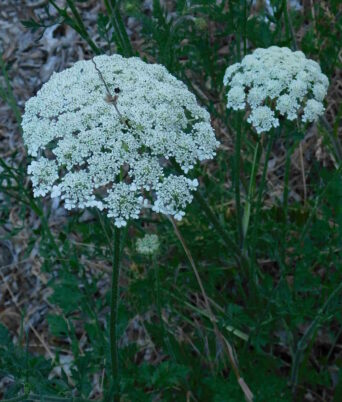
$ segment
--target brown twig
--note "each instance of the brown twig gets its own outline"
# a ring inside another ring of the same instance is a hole
[[[120,118],[120,120],[126,124],[128,128],[131,128],[130,124],[128,119],[125,119],[119,110],[117,104],[118,99],[118,95],[112,95],[110,91],[109,87],[104,78],[103,75],[97,66],[95,61],[96,60],[92,59],[91,60],[98,74],[100,79],[103,83],[105,87],[106,91],[106,95],[105,100],[108,103],[113,105],[116,111]],[[120,90],[118,87],[118,91],[120,92]]]

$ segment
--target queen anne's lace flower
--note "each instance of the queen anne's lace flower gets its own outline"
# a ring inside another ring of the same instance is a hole
[[[159,239],[157,235],[155,234],[145,234],[144,237],[138,239],[136,243],[136,247],[138,252],[141,254],[146,255],[151,255],[155,254],[158,250],[160,246]]]
[[[258,48],[251,54],[244,57],[241,63],[235,63],[227,68],[223,79],[224,85],[228,87],[227,100],[227,107],[236,110],[245,109],[247,104],[250,112],[248,120],[254,127],[259,134],[279,125],[279,115],[283,116],[292,121],[300,115],[303,122],[315,122],[324,112],[323,100],[326,95],[329,83],[328,78],[322,73],[318,63],[305,57],[301,51],[294,52],[287,48],[273,46],[266,49]]]
[[[192,199],[191,192],[196,189],[197,182],[189,179],[184,175],[199,161],[212,158],[218,145],[211,125],[209,113],[197,104],[195,96],[189,92],[184,84],[171,75],[161,65],[149,65],[137,58],[126,59],[117,55],[96,57],[91,61],[79,61],[71,68],[53,75],[37,94],[27,102],[23,119],[23,136],[29,153],[34,159],[27,170],[31,174],[35,196],[43,196],[50,192],[52,197],[61,196],[65,201],[65,207],[69,209],[76,208],[95,207],[106,210],[108,215],[114,218],[116,227],[124,226],[128,220],[137,218],[144,207],[151,207],[156,211],[172,215],[179,219],[183,216],[185,207]],[[177,176],[167,176],[165,169],[170,159],[176,161],[185,174]]]

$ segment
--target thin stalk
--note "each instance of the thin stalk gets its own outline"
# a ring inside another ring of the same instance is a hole
[[[289,187],[289,179],[291,160],[292,150],[293,152],[294,146],[289,149],[286,145],[287,152],[285,164],[284,182],[283,199],[283,217],[282,240],[282,244],[281,246],[283,262],[285,263],[286,238],[287,237],[288,225],[288,209]],[[287,145],[288,144],[288,140],[287,139],[286,144]]]
[[[84,24],[80,15],[75,5],[73,0],[66,0],[67,5],[68,4],[77,24],[74,28],[88,44],[94,53],[97,55],[101,54],[102,52],[91,39]],[[58,6],[57,9],[53,2],[52,3],[57,10],[58,12]]]
[[[253,201],[255,187],[256,177],[257,172],[260,160],[260,140],[259,137],[254,150],[253,162],[252,166],[250,179],[248,193],[246,201],[244,208],[244,212],[242,220],[243,247],[245,247],[245,242],[249,226],[251,210],[251,206]]]
[[[269,159],[273,145],[274,137],[273,130],[268,137],[268,141],[266,150],[265,159],[261,180],[259,186],[257,199],[255,207],[254,217],[256,218],[253,226],[251,238],[253,242],[252,253],[252,261],[254,260],[255,252],[255,242],[257,235],[258,224],[260,221],[259,217],[262,204],[262,199],[266,183],[266,179]]]
[[[238,27],[238,28],[235,33],[236,49],[236,61],[239,62],[241,61],[241,33],[240,22],[240,18],[237,19]],[[240,12],[240,6],[239,4],[239,8],[238,12]],[[233,10],[232,11],[233,13]]]
[[[243,44],[244,56],[246,56],[247,52],[247,0],[244,0],[243,9],[244,9],[243,12]]]
[[[111,21],[115,34],[114,40],[115,40],[119,53],[125,54],[125,45],[123,41],[123,39],[120,34],[120,30],[117,21],[115,17],[115,14],[110,3],[109,4],[109,0],[104,0],[104,4]]]
[[[294,147],[289,148],[287,151],[285,166],[284,181],[283,202],[284,223],[286,225],[287,221],[288,209],[289,186],[289,176],[290,172],[291,158]]]
[[[110,348],[112,373],[112,378],[114,386],[114,402],[118,401],[120,400],[119,385],[118,353],[118,336],[117,332],[118,312],[119,288],[120,264],[120,229],[116,227],[114,229],[114,253],[112,263],[112,281],[111,290],[110,313]]]
[[[122,18],[117,0],[105,0],[104,3],[111,20],[116,36],[117,34],[118,41],[117,45],[121,47],[123,55],[130,58],[134,54],[132,46],[125,27]]]
[[[111,0],[112,5],[119,28],[125,45],[125,55],[126,57],[130,57],[134,55],[133,49],[122,18],[118,5],[120,3],[116,0]]]
[[[162,329],[163,334],[164,336],[164,329],[162,316],[160,300],[160,285],[159,274],[159,270],[156,263],[155,258],[154,256],[152,259],[152,264],[155,276],[155,296],[157,309],[158,317],[160,321]]]
[[[303,151],[302,142],[300,142],[299,145],[299,151],[300,163],[302,178],[303,185],[304,199],[304,205],[306,204],[307,198],[307,187],[306,182],[305,167],[304,162]]]
[[[290,37],[291,37],[292,43],[292,48],[293,50],[297,50],[297,45],[293,28],[290,17],[289,16],[288,9],[287,0],[283,0],[284,20],[285,25],[286,39]]]
[[[299,142],[297,139],[289,149],[288,144],[289,142],[287,138],[286,143],[286,148],[287,152],[285,166],[284,180],[283,203],[283,219],[282,240],[282,244],[283,260],[285,261],[286,238],[288,229],[288,212],[289,190],[289,180],[291,161],[291,157],[293,153]]]
[[[238,239],[238,243],[241,249],[243,237],[242,226],[241,200],[240,195],[240,181],[241,159],[241,121],[239,113],[237,119],[237,126],[235,142],[235,155],[234,166],[235,170],[234,174],[235,184],[235,194],[236,214]]]

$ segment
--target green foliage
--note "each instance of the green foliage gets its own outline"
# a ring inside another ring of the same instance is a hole
[[[262,158],[251,209],[251,220],[244,251],[251,263],[247,266],[240,265],[233,249],[228,247],[197,201],[193,202],[179,228],[196,264],[222,335],[234,346],[241,374],[255,396],[255,402],[304,400],[306,392],[335,395],[328,400],[339,402],[342,395],[340,360],[334,348],[340,340],[342,322],[340,284],[342,280],[342,187],[341,168],[325,167],[318,161],[312,163],[307,175],[308,197],[305,203],[286,196],[284,188],[292,189],[293,166],[286,167],[286,154],[276,180],[283,185],[278,193],[273,190],[274,182],[261,183]],[[298,47],[321,63],[323,70],[331,79],[335,70],[341,67],[340,46],[342,19],[338,0],[314,3],[314,13],[286,10],[286,1],[270,1],[274,8],[273,15],[265,7],[254,13],[250,1],[233,1],[179,0],[172,2],[172,13],[160,0],[154,0],[151,14],[143,13],[139,1],[119,2],[115,12],[105,3],[105,11],[97,16],[97,29],[104,46],[94,43],[82,21],[77,1],[67,1],[64,9],[49,1],[58,12],[57,20],[47,13],[44,20],[29,20],[24,23],[27,28],[42,31],[52,24],[69,24],[86,41],[94,54],[116,51],[127,56],[133,54],[121,16],[134,16],[141,24],[142,52],[168,69],[185,82],[211,114],[223,146],[213,164],[196,167],[195,174],[201,177],[200,191],[230,238],[237,239],[236,187],[241,191],[242,204],[246,201],[254,150],[257,139],[247,126],[242,126],[241,173],[236,171],[231,139],[237,134],[238,122],[226,109],[222,79],[225,68],[256,47],[275,45],[293,47],[296,38]],[[162,218],[134,222],[126,235],[119,316],[121,391],[122,401],[168,401],[239,402],[245,399],[231,368],[226,352],[216,337],[193,272],[170,223]],[[104,270],[90,269],[83,261],[95,261],[104,266],[111,266],[113,224],[95,213],[85,220],[84,215],[75,213],[52,234],[42,203],[33,199],[25,177],[25,167],[14,168],[0,159],[0,186],[3,197],[0,206],[0,224],[9,220],[11,202],[17,202],[22,218],[31,210],[40,218],[40,225],[32,231],[27,254],[37,244],[46,270],[52,278],[49,283],[52,293],[48,300],[55,310],[46,317],[56,359],[45,358],[26,350],[24,335],[17,342],[4,326],[0,324],[0,378],[11,377],[11,382],[2,395],[9,398],[21,393],[26,385],[34,393],[54,396],[88,398],[95,378],[110,370],[109,331],[107,324],[109,296],[100,293],[100,283],[109,278]],[[296,126],[289,124],[276,134],[270,146],[271,156],[285,148],[287,155],[296,149],[303,136]],[[147,227],[158,233],[162,248],[155,262],[136,253],[135,239],[146,231]],[[127,334],[134,319],[158,358],[145,361],[146,347]],[[6,86],[0,94],[17,114],[7,75]],[[69,369],[62,368],[62,355],[66,349],[72,358]],[[103,398],[109,398],[110,378],[103,376]],[[62,369],[57,381],[50,375],[55,369]],[[7,237],[14,236],[23,229],[17,226]],[[263,145],[263,157],[266,151],[266,140]],[[157,287],[155,269],[160,282]],[[335,146],[326,139],[326,146]],[[340,124],[341,111],[335,128]],[[327,347],[326,338],[332,339]]]

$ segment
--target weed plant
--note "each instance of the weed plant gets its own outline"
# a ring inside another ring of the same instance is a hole
[[[342,242],[342,149],[338,133],[341,122],[341,106],[332,121],[322,118],[315,127],[334,163],[325,166],[314,158],[303,172],[299,199],[293,198],[294,155],[302,155],[302,145],[307,131],[299,131],[295,125],[285,122],[269,136],[258,137],[238,113],[227,110],[223,77],[227,66],[239,61],[257,47],[282,46],[302,50],[306,56],[317,60],[332,84],[341,65],[342,14],[340,1],[311,2],[311,7],[298,10],[285,0],[274,0],[256,10],[252,1],[177,0],[166,2],[154,0],[151,14],[144,14],[139,1],[104,0],[104,12],[96,17],[101,43],[95,43],[83,19],[79,1],[66,0],[64,5],[48,0],[58,13],[57,19],[47,12],[45,17],[23,21],[26,27],[40,34],[47,27],[57,23],[70,25],[89,46],[89,56],[116,52],[128,57],[133,55],[159,63],[185,83],[211,115],[216,134],[222,145],[214,161],[195,167],[196,176],[201,177],[199,190],[181,223],[157,216],[132,222],[122,233],[122,263],[118,325],[120,385],[116,401],[161,401],[236,402],[251,400],[260,402],[281,401],[342,401],[342,370],[340,365],[342,270],[341,258]],[[108,317],[110,301],[110,278],[103,270],[89,270],[84,261],[100,261],[111,264],[114,233],[113,221],[89,208],[87,221],[82,211],[73,213],[57,228],[51,229],[49,203],[33,198],[24,162],[19,164],[0,158],[0,223],[9,221],[10,205],[16,202],[23,218],[31,210],[39,217],[39,228],[33,229],[29,247],[38,246],[44,269],[50,276],[48,285],[52,290],[49,302],[56,312],[47,316],[50,338],[57,346],[51,358],[30,352],[31,331],[25,332],[22,325],[16,340],[4,325],[0,323],[0,378],[11,378],[10,385],[0,392],[3,398],[16,400],[73,401],[90,399],[95,376],[101,376],[102,392],[94,395],[93,400],[113,400],[114,391],[111,376]],[[0,58],[2,76],[0,96],[11,108],[20,130],[21,113],[11,88],[11,67]],[[140,254],[135,243],[147,233],[157,233],[161,246],[154,256]],[[132,44],[125,28],[126,17],[135,17],[140,23],[141,45],[137,48]],[[127,329],[134,321],[144,330],[147,347],[139,347],[138,342],[127,342]],[[276,173],[281,192],[274,190],[266,162],[281,155],[283,162]],[[72,356],[71,369],[55,378],[52,373],[60,364],[61,351],[67,349]],[[249,209],[248,231],[243,230],[242,213],[247,204]],[[101,295],[99,289],[103,280],[108,282],[106,296]],[[260,160],[258,171],[252,169],[255,154]],[[147,350],[151,350],[156,359],[147,359]],[[7,234],[8,240],[18,232],[18,228]],[[249,183],[255,181],[255,188],[249,192]]]

